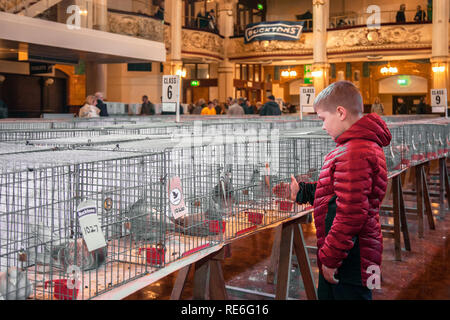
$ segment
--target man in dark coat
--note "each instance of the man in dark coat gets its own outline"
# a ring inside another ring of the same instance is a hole
[[[265,103],[260,112],[260,115],[263,116],[277,116],[281,115],[281,111],[279,106],[275,101],[275,97],[272,95],[268,97],[269,101],[266,103]]]
[[[417,114],[424,114],[428,113],[426,111],[426,104],[424,102],[424,97],[422,97],[420,98],[420,102],[417,106],[416,111]]]
[[[397,11],[396,20],[397,23],[405,23],[406,21],[405,12],[405,8],[406,8],[405,4],[402,4],[399,11]]]
[[[147,95],[144,95],[142,98],[143,104],[142,102],[141,115],[155,115],[155,109],[154,105],[150,102]]]
[[[95,95],[97,102],[96,106],[100,109],[100,117],[108,117],[109,115],[107,109],[107,105],[105,104],[103,100],[104,100],[103,93],[101,92],[97,92]]]

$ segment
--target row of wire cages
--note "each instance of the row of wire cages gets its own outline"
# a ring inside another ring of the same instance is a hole
[[[14,300],[21,299],[51,299],[66,300],[89,299],[163,267],[172,254],[165,249],[167,212],[165,203],[168,195],[164,188],[163,179],[167,155],[163,153],[140,155],[122,153],[122,157],[102,155],[97,152],[91,152],[81,162],[59,165],[39,165],[24,161],[24,165],[2,170],[0,174],[0,299]],[[73,151],[53,152],[54,158],[65,157]],[[90,152],[83,151],[84,156]]]
[[[98,136],[106,134],[103,130],[89,129],[20,129],[0,130],[0,142],[20,141],[24,143],[31,140],[37,140],[50,139],[61,138],[84,137],[91,137]]]

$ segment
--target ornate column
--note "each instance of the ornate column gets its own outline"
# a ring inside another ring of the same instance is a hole
[[[312,69],[314,81],[314,86],[316,91],[316,95],[326,87],[329,85],[329,72],[330,66],[327,57],[327,50],[326,46],[327,42],[327,30],[329,19],[329,0],[313,0],[313,62]]]
[[[449,69],[449,51],[448,47],[449,39],[448,29],[449,23],[449,4],[448,0],[433,0],[433,14],[432,37],[432,57],[430,61],[432,68],[431,72],[432,74],[432,86],[437,89],[446,88],[449,94],[449,83],[448,79]]]
[[[182,48],[182,0],[166,0],[166,18],[170,23],[170,31],[167,35],[171,38],[165,40],[170,41],[170,53],[167,60],[164,65],[164,74],[169,74],[173,75],[177,74],[177,71],[182,69],[181,46]]]
[[[220,102],[225,102],[227,97],[234,97],[234,83],[233,85],[234,64],[228,58],[228,49],[230,45],[230,38],[233,34],[234,25],[233,12],[237,2],[237,0],[225,0],[223,1],[219,1],[218,18],[218,29],[220,34],[225,37],[224,40],[224,60],[218,64],[218,84],[219,90],[218,94]]]
[[[93,62],[86,62],[86,91],[87,95],[94,94],[97,92],[102,92],[105,98],[107,98],[107,64],[100,64]],[[107,0],[93,0],[92,9],[92,29],[94,29],[107,32],[108,30]]]

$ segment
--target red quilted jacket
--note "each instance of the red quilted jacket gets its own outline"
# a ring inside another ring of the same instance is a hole
[[[335,149],[326,156],[315,191],[314,208],[314,218],[317,237],[319,270],[323,264],[330,268],[338,268],[337,278],[343,283],[367,286],[367,278],[371,275],[366,272],[368,267],[372,265],[381,266],[383,246],[381,228],[379,220],[379,208],[386,191],[387,183],[387,172],[385,156],[382,147],[388,146],[391,140],[391,134],[385,122],[377,114],[373,113],[363,117],[335,139],[337,145]]]

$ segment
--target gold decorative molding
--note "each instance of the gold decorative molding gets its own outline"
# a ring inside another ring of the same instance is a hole
[[[329,52],[335,52],[344,51],[350,49],[363,49],[376,47],[381,49],[385,48],[387,49],[394,48],[402,49],[400,48],[422,47],[431,46],[431,25],[414,25],[412,26],[384,26],[379,29],[370,29],[365,27],[346,30],[336,30],[328,32],[328,40],[327,47]]]
[[[196,52],[210,54],[217,56],[224,57],[224,46],[225,40],[218,35],[213,33],[202,31],[183,29],[182,32],[182,45],[183,51]]]
[[[164,40],[164,25],[161,21],[150,18],[138,16],[116,13],[108,12],[108,25],[110,32],[130,36],[161,42],[165,41]]]

